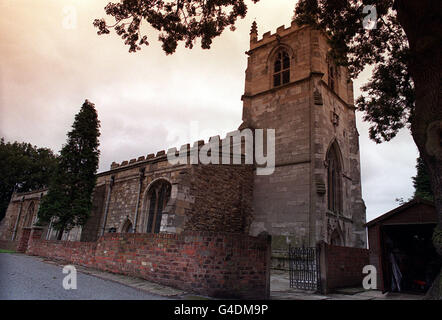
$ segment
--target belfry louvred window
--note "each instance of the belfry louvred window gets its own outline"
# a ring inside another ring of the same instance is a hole
[[[333,63],[329,61],[328,64],[328,85],[330,89],[336,92],[337,91],[336,80],[337,71],[336,67]]]
[[[273,86],[276,87],[290,82],[290,58],[287,52],[285,51],[281,51],[277,53],[274,63],[273,78]]]

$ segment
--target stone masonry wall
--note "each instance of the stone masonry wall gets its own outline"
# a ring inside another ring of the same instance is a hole
[[[191,184],[190,193],[194,198],[195,201],[190,210],[186,219],[185,230],[191,230],[221,232],[248,233],[253,216],[252,205],[253,183],[253,166],[249,165],[198,165],[193,167],[189,173]]]
[[[104,209],[106,194],[106,185],[103,184],[95,187],[94,191],[93,196],[92,208],[90,216],[85,225],[82,229],[81,234],[81,241],[97,241],[101,225],[100,224],[102,216]]]
[[[1,222],[0,223],[0,239],[4,241],[11,241],[14,231],[14,229],[18,215],[20,210],[20,206],[22,205],[20,201],[11,201],[8,206],[5,216]]]
[[[174,234],[108,234],[99,238],[98,242],[72,242],[40,240],[38,231],[31,236],[27,253],[68,262],[115,273],[125,274],[204,295],[215,297],[251,299],[264,299],[269,297],[270,283],[269,265],[270,259],[270,239],[266,237],[256,238],[240,234],[199,232],[184,232],[180,235]]]
[[[112,229],[121,232],[123,226],[128,219],[134,226],[136,220],[136,232],[146,232],[150,199],[148,191],[153,184],[159,180],[164,180],[171,184],[171,193],[170,198],[163,210],[160,231],[170,233],[179,233],[185,230],[195,230],[233,232],[248,232],[252,217],[253,165],[239,165],[171,164],[162,150],[155,156],[142,157],[138,160],[125,161],[120,165],[114,164],[110,171],[99,174],[97,182],[97,188],[105,188],[105,192],[96,192],[94,202],[101,203],[100,209],[94,211],[92,216],[101,216],[99,228],[85,228],[88,233],[92,230],[97,230],[97,236],[101,235],[105,223],[104,233]],[[105,211],[109,190],[111,190],[109,199],[107,215]],[[196,143],[200,148],[205,144],[202,140]],[[112,190],[109,184],[113,176]]]
[[[14,241],[18,241],[21,237],[23,230],[26,226],[24,225],[27,217],[30,213],[31,204],[34,208],[33,215],[29,220],[35,222],[39,205],[41,198],[46,192],[46,190],[35,190],[37,191],[24,193],[13,193],[4,218],[0,223],[0,240]],[[16,231],[14,239],[13,239],[15,227]]]
[[[315,79],[313,83],[317,91],[321,96],[322,103],[312,103],[312,109],[314,113],[314,132],[313,136],[314,178],[315,183],[321,183],[327,187],[327,170],[325,163],[327,153],[332,144],[336,144],[339,149],[342,167],[341,179],[342,183],[342,194],[343,212],[338,215],[327,210],[327,194],[314,193],[316,200],[316,212],[326,213],[319,216],[317,220],[322,220],[322,229],[317,229],[318,234],[322,235],[322,240],[329,241],[333,230],[338,228],[342,234],[345,246],[366,247],[366,237],[364,225],[365,221],[365,207],[362,197],[359,152],[359,136],[356,126],[355,112],[354,108],[339,100],[323,81]]]
[[[311,114],[310,101],[312,92],[309,79],[311,68],[310,30],[306,28],[298,28],[294,26],[290,29],[278,28],[277,32],[281,38],[265,33],[262,40],[251,44],[246,73],[246,82],[245,93],[243,97],[243,117],[244,125],[254,128],[264,128],[275,129],[276,138],[275,155],[276,168],[273,174],[268,176],[255,176],[253,205],[254,209],[254,219],[251,229],[251,235],[257,235],[264,230],[272,235],[274,250],[286,250],[289,243],[293,245],[314,245],[316,240],[316,234],[310,232],[311,217],[314,213],[311,207]],[[290,83],[274,88],[272,84],[274,56],[279,48],[286,50],[290,56]]]

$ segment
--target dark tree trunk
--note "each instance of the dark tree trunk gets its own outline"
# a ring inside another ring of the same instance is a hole
[[[411,128],[412,135],[429,172],[438,218],[438,225],[435,231],[434,242],[435,247],[439,254],[442,255],[442,239],[441,235],[442,227],[442,119],[441,92],[442,70],[441,56],[442,0],[396,0],[395,5],[400,23],[406,33],[410,47],[411,55],[408,66],[415,85],[416,100],[415,111],[412,119]],[[440,286],[434,286],[439,292],[435,294],[441,297]]]

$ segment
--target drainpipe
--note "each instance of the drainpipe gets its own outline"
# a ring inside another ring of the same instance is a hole
[[[19,220],[21,215],[23,204],[25,197],[23,196],[20,202],[20,206],[19,213],[18,213],[15,225],[14,230],[12,237],[13,242],[15,239],[18,227]]]
[[[105,209],[105,213],[103,222],[102,226],[101,235],[102,237],[104,235],[107,218],[109,207],[110,198],[112,190],[113,185],[115,180],[115,176],[111,176],[111,179],[109,184],[109,188],[106,201]]]
[[[136,233],[137,223],[138,217],[139,205],[141,193],[142,183],[144,176],[145,168],[141,168],[139,172],[139,184],[137,200],[136,204],[135,215],[133,230],[133,233]]]

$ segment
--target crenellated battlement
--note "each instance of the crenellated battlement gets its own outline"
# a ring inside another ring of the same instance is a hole
[[[229,155],[231,159],[236,156],[243,157],[245,154],[242,147],[241,149],[241,153],[239,154],[234,153],[234,148],[232,151],[232,146],[238,145],[238,143],[234,144],[234,137],[240,134],[240,130],[238,130],[227,133],[226,135],[222,140],[219,135],[210,137],[208,141],[202,140],[198,140],[193,143],[192,146],[189,143],[181,145],[179,149],[175,147],[169,148],[167,152],[164,150],[159,151],[155,154],[151,153],[146,156],[140,156],[140,157],[122,161],[121,163],[113,162],[110,167],[110,170],[113,170],[121,168],[128,168],[141,163],[168,161],[168,156],[177,156],[185,154],[187,157],[195,150],[199,151],[204,147],[208,148],[212,147],[217,142],[219,146],[219,152],[220,156],[225,155],[223,145],[228,144],[231,146],[230,150]]]
[[[269,31],[263,34],[262,38],[258,40],[257,35],[257,30],[254,30],[254,33],[251,33],[250,50],[252,50],[256,48],[266,44],[274,41],[281,37],[285,36],[292,32],[305,28],[305,26],[300,27],[294,22],[292,22],[291,25],[286,28],[285,25],[283,25],[277,28],[275,33],[271,33],[271,31]]]

